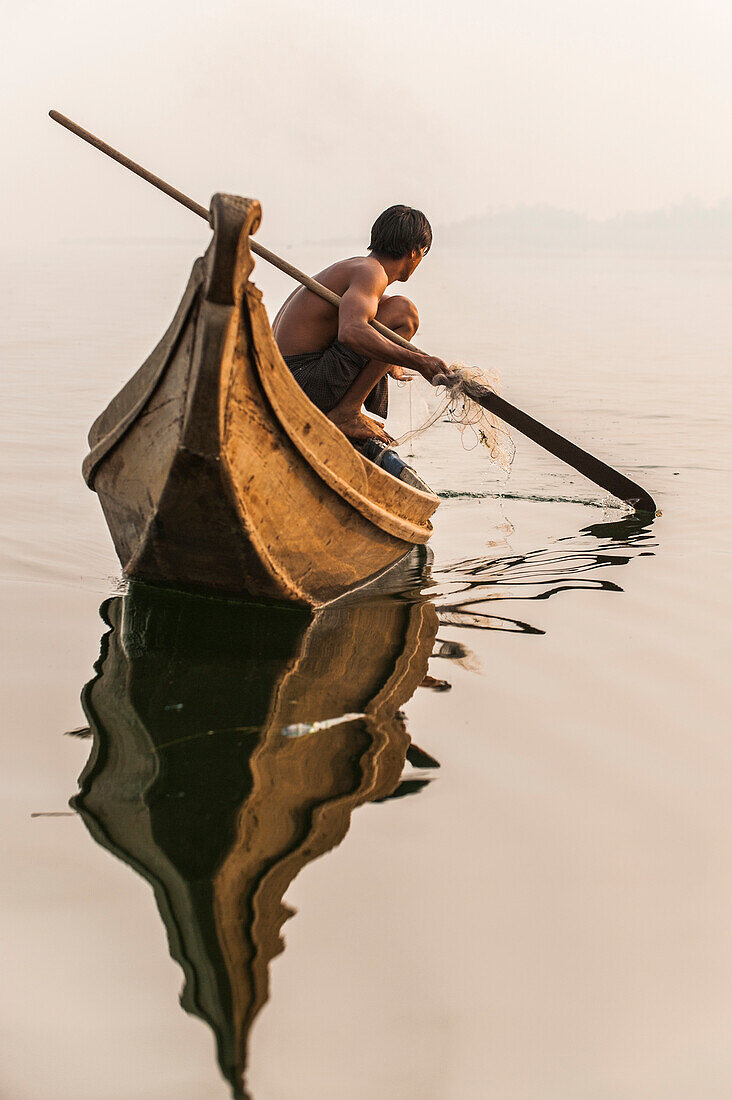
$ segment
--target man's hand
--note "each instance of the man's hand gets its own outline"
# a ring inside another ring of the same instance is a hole
[[[441,376],[448,378],[452,377],[454,373],[450,367],[441,359],[437,357],[424,356],[418,368],[420,372],[431,385],[441,384],[434,380]]]

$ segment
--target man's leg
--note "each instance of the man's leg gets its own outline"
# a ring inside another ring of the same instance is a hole
[[[369,360],[338,403],[327,415],[349,438],[359,439],[378,438],[385,442],[394,442],[378,422],[363,413],[361,407],[375,386],[394,365],[378,360]],[[382,300],[375,319],[410,341],[418,330],[419,319],[417,309],[409,299],[403,296],[395,295]]]

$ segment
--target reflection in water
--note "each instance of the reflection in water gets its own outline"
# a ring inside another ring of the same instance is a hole
[[[652,554],[657,544],[651,532],[653,518],[628,515],[622,519],[591,525],[577,535],[565,537],[551,546],[520,555],[466,560],[442,568],[436,576],[437,588],[432,594],[437,604],[439,619],[445,625],[542,635],[542,630],[522,620],[490,613],[497,601],[516,600],[544,600],[563,591],[579,590],[622,591],[619,585],[607,579],[586,576],[595,570],[625,565],[640,554]],[[604,545],[598,550],[597,541]]]
[[[437,624],[542,633],[527,622],[491,614],[487,607],[502,599],[538,600],[575,588],[620,592],[618,584],[586,574],[625,563],[655,546],[647,523],[632,517],[598,525],[546,548],[522,555],[459,562],[430,577],[424,553],[413,557],[385,579],[377,595],[343,602],[316,613],[202,598],[137,585],[101,606],[107,626],[94,679],[84,689],[83,700],[94,743],[74,804],[95,839],[150,881],[167,931],[171,954],[184,969],[183,1008],[207,1021],[216,1036],[219,1063],[236,1097],[244,1097],[248,1037],[253,1021],[267,999],[269,962],[283,949],[281,928],[290,914],[282,899],[301,868],[342,841],[356,806],[416,793],[429,781],[423,774],[401,779],[406,760],[421,770],[440,766],[428,752],[411,744],[399,709],[420,685],[440,689],[450,685],[425,675],[430,654],[477,668],[471,649],[456,640],[436,640]],[[427,587],[433,600],[419,595]]]
[[[400,780],[407,756],[420,768],[438,764],[427,753],[411,745],[399,710],[424,679],[437,628],[434,605],[422,599],[382,595],[367,601],[340,604],[316,613],[207,599],[133,585],[127,595],[106,601],[101,613],[110,630],[103,638],[95,677],[84,690],[83,702],[93,736],[92,752],[73,803],[96,840],[150,881],[167,931],[170,951],[185,972],[182,1007],[206,1020],[215,1033],[220,1065],[236,1096],[243,1096],[248,1034],[257,1014],[268,998],[268,964],[282,949],[281,928],[290,913],[281,899],[302,866],[337,845],[348,831],[352,811],[361,804],[415,792],[426,779]],[[282,735],[290,726],[314,725],[303,737]],[[331,723],[355,713],[363,717]]]

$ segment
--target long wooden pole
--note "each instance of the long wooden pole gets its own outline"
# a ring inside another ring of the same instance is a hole
[[[597,485],[629,504],[638,511],[656,513],[656,505],[651,497],[642,487],[492,392],[480,389],[468,392],[472,399],[579,472]],[[209,222],[210,214],[209,210],[83,128],[59,112],[50,109],[49,116],[58,123]],[[250,248],[253,253],[287,274],[309,290],[337,308],[341,297],[257,242],[250,237]],[[370,323],[381,335],[409,350],[420,351],[414,345],[373,318]]]
[[[210,221],[210,211],[205,207],[169,184],[57,111],[52,110],[48,113],[52,119],[152,185],[171,197],[208,222]],[[252,252],[288,275],[329,303],[337,307],[341,297],[254,240],[250,237],[250,247]],[[409,341],[374,319],[371,323],[375,329],[387,338],[409,350],[418,350]]]

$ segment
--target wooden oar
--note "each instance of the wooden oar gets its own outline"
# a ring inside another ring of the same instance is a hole
[[[632,506],[636,511],[656,513],[656,505],[650,495],[640,486],[621,473],[582,449],[495,394],[486,391],[469,395],[484,407],[597,485]],[[210,217],[210,211],[57,111],[51,110],[49,114],[51,118],[90,144],[208,221]],[[341,297],[250,238],[251,251],[293,278],[312,292],[337,308]],[[413,344],[374,319],[370,323],[381,335],[410,350],[419,351]]]

